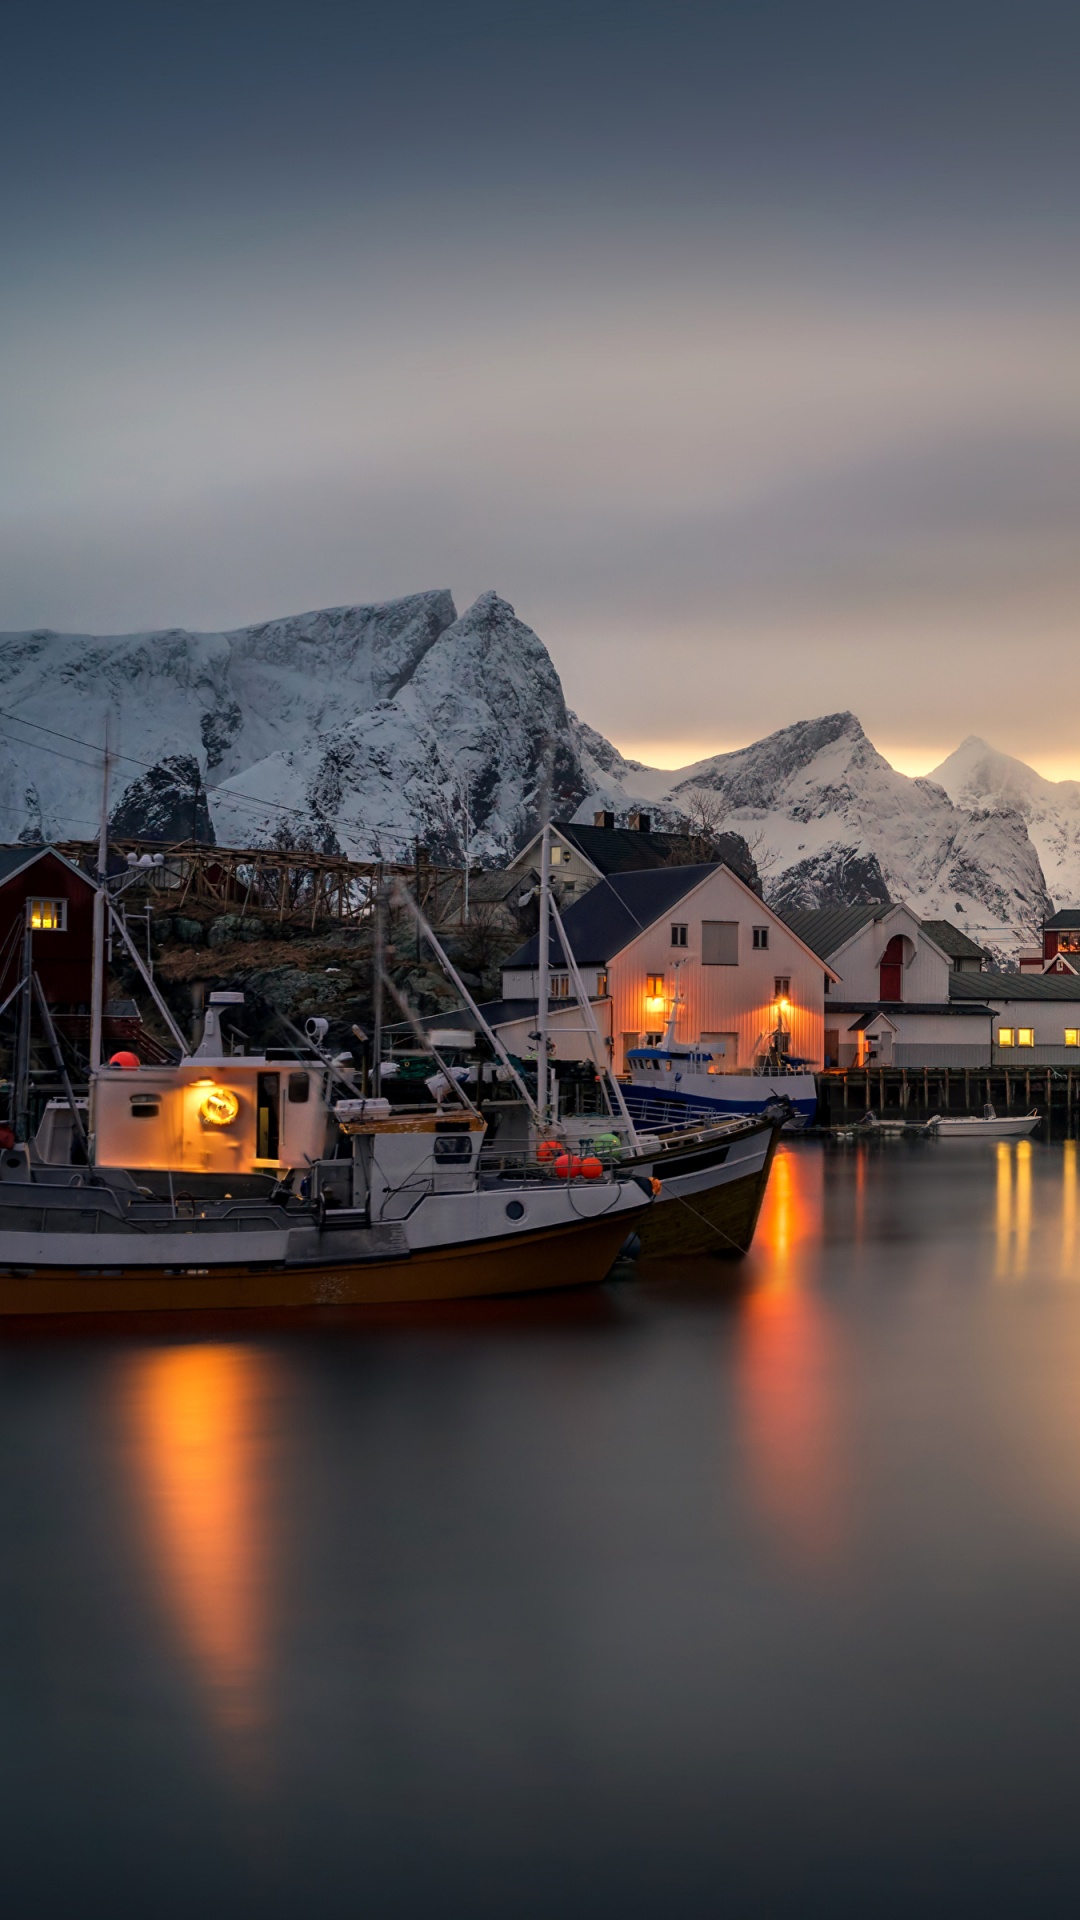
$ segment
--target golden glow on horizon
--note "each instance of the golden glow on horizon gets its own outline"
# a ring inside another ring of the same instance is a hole
[[[621,754],[658,771],[676,771],[714,756],[739,750],[774,730],[763,717],[760,730],[736,740],[670,739],[619,739],[613,742]],[[911,778],[927,777],[961,744],[958,739],[933,745],[888,742],[874,739],[872,726],[867,731],[876,749],[893,768]],[[1080,780],[1080,756],[1047,756],[1038,751],[1030,752],[1020,746],[1010,747],[991,740],[991,747],[1021,762],[1049,781]]]

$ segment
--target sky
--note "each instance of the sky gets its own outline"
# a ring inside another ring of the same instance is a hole
[[[112,632],[185,626],[217,630],[280,614],[449,586],[461,607],[494,586],[547,643],[573,707],[620,746],[656,764],[677,765],[818,714],[850,707],[894,764],[921,773],[972,732],[1057,777],[1080,774],[1080,542],[1080,118],[1074,109],[1080,11],[1053,0],[883,6],[763,0],[751,4],[515,3],[353,5],[22,3],[6,15],[0,235],[0,628]]]

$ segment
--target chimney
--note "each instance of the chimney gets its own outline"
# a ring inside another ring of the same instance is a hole
[[[601,811],[594,812],[594,826],[598,828],[613,830],[615,826],[615,815],[613,811]]]
[[[629,824],[631,830],[647,834],[651,832],[651,814],[638,811],[630,813]]]

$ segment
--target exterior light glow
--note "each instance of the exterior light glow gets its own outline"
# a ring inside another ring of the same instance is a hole
[[[239,1101],[237,1095],[230,1090],[222,1087],[213,1086],[199,1105],[199,1116],[205,1123],[216,1126],[225,1126],[231,1124],[236,1118],[239,1111]]]

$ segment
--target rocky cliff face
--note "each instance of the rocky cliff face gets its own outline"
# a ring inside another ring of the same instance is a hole
[[[37,632],[0,637],[0,832],[7,838],[90,837],[96,830],[100,791],[99,743],[108,710],[117,753],[111,816],[116,832],[172,840],[196,834],[227,844],[308,845],[358,856],[405,856],[418,838],[436,858],[460,858],[467,837],[474,861],[495,865],[522,843],[543,811],[586,818],[600,805],[623,813],[643,800],[658,826],[677,827],[688,813],[716,830],[743,834],[763,876],[766,894],[781,907],[902,897],[927,916],[951,918],[1005,955],[1028,942],[1051,903],[1039,853],[1058,899],[1076,899],[1080,872],[1080,783],[1054,783],[970,740],[929,779],[910,780],[887,765],[850,713],[833,714],[782,729],[752,745],[668,774],[633,762],[567,709],[557,673],[542,642],[495,593],[486,593],[459,618],[449,593],[436,590],[381,605],[326,610],[215,635],[176,631],[109,638]]]
[[[1022,819],[1039,858],[1049,891],[1058,906],[1080,904],[1080,781],[1050,781],[1022,762],[997,751],[972,735],[929,776],[943,786],[957,805],[966,809],[1012,814]]]
[[[718,825],[744,833],[763,875],[766,897],[777,906],[833,905],[885,898],[904,899],[927,917],[948,917],[1005,956],[1027,941],[1051,905],[1039,861],[1019,810],[1005,806],[973,810],[957,805],[935,779],[911,779],[895,771],[874,748],[854,715],[843,712],[787,727],[746,748],[705,760],[670,776],[671,785],[658,802],[663,808],[688,810],[705,803]],[[632,785],[632,772],[620,784]]]

